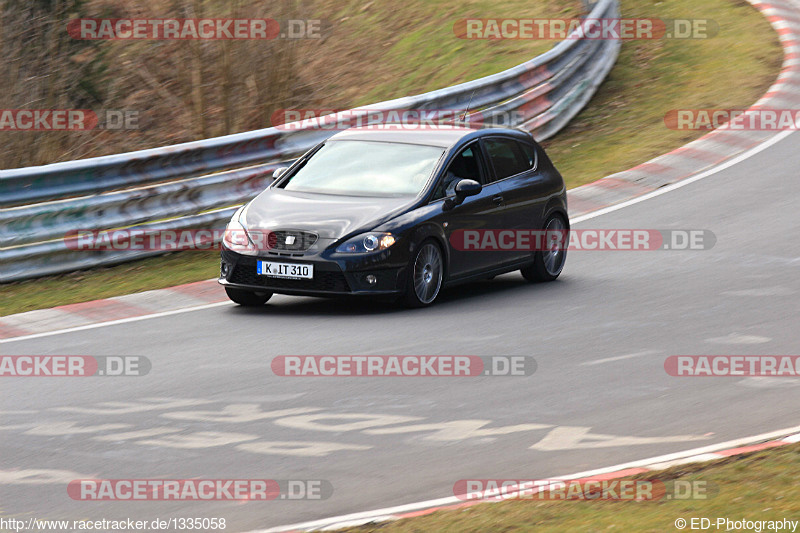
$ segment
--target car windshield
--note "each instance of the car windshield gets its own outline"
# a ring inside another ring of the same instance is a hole
[[[282,187],[287,190],[320,193],[363,196],[415,196],[423,189],[444,149],[439,147],[389,142],[343,140],[326,142]]]

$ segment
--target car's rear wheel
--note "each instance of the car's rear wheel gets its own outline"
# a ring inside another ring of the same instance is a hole
[[[432,304],[438,296],[442,285],[444,268],[443,257],[441,249],[433,240],[427,240],[422,243],[410,264],[404,302],[407,307],[422,307]]]
[[[532,264],[522,269],[521,272],[524,278],[533,282],[553,281],[559,276],[565,264],[568,242],[567,224],[561,214],[552,214],[545,223],[545,237],[543,249],[534,252],[534,260]]]
[[[272,297],[273,293],[271,292],[254,292],[238,289],[226,287],[225,290],[230,300],[240,305],[248,307],[255,307],[263,305]]]

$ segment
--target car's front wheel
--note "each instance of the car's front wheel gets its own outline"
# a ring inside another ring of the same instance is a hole
[[[561,214],[554,214],[549,216],[545,225],[545,245],[542,250],[534,251],[534,260],[532,264],[522,269],[521,272],[524,278],[533,282],[553,281],[559,276],[565,264],[568,241],[568,233],[567,226]]]
[[[255,307],[263,305],[272,297],[273,293],[271,292],[254,292],[238,289],[226,287],[225,290],[230,300],[240,305],[248,307]]]
[[[433,240],[427,240],[422,243],[409,266],[406,292],[404,300],[405,305],[409,307],[422,307],[432,304],[438,296],[442,285],[444,268],[443,257],[441,249]]]

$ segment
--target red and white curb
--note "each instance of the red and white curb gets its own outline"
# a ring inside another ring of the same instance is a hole
[[[645,195],[667,185],[674,184],[732,160],[775,136],[775,132],[733,130],[723,126],[684,146],[625,171],[614,174],[568,191],[568,199],[570,218],[576,217]],[[776,81],[761,98],[750,109],[800,109],[800,6],[789,0],[777,0],[770,2],[747,0],[765,16],[778,34],[785,55],[781,71]]]
[[[105,325],[129,322],[146,318],[151,318],[229,304],[227,296],[215,280],[205,280],[164,289],[148,291],[117,297],[61,306],[0,317],[0,343],[35,338],[58,332],[77,331]]]
[[[800,443],[800,426],[798,426],[756,436],[734,440],[685,451],[617,465],[609,467],[562,476],[548,477],[548,480],[559,481],[598,481],[619,479],[652,471],[663,470],[674,466],[713,461],[751,453],[771,448]],[[422,516],[439,511],[461,509],[480,504],[496,503],[496,500],[478,500],[464,501],[464,495],[449,497],[363,512],[254,531],[248,533],[286,533],[295,532],[326,531]],[[512,486],[507,489],[513,493],[516,488]]]

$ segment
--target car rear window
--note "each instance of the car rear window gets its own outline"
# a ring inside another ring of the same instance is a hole
[[[490,138],[485,141],[486,150],[494,168],[497,180],[503,179],[529,170],[535,166],[536,161],[535,152],[532,147],[525,146],[529,150],[524,149],[524,145],[512,139],[498,138]]]

